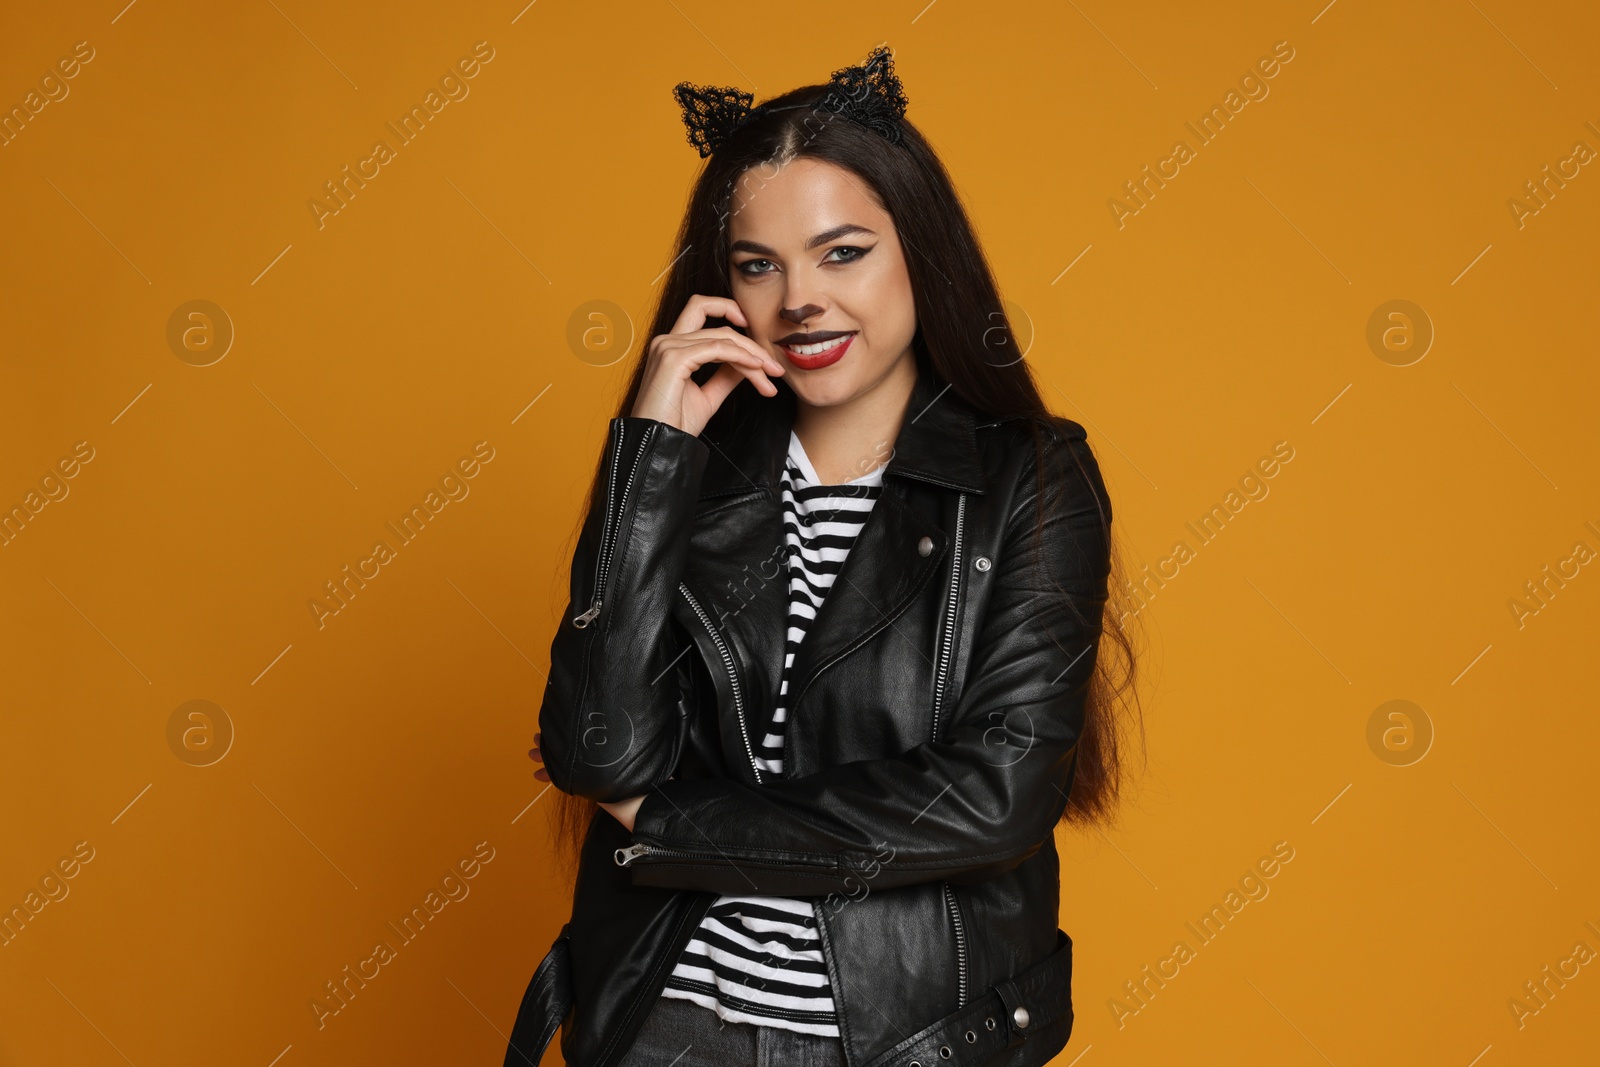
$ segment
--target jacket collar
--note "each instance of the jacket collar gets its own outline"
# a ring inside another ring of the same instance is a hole
[[[917,376],[884,477],[903,477],[978,495],[985,491],[974,431],[979,415],[920,359],[916,359]],[[725,433],[702,435],[712,450],[702,477],[701,499],[761,490],[777,489],[794,419],[795,397],[784,384],[779,396],[756,406],[756,417]]]

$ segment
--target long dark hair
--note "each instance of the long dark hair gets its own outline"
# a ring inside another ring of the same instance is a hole
[[[914,297],[917,326],[912,345],[922,373],[929,372],[980,413],[996,417],[1023,417],[1031,430],[1038,462],[1040,500],[1072,474],[1049,462],[1072,450],[1045,446],[1054,424],[1012,333],[986,259],[951,180],[929,144],[909,121],[900,119],[901,143],[896,145],[861,124],[812,107],[835,88],[824,84],[799,88],[768,101],[711,155],[694,185],[677,237],[672,261],[616,414],[623,417],[633,411],[645,368],[644,351],[649,339],[668,332],[692,295],[731,296],[728,223],[736,185],[757,196],[762,176],[798,157],[834,164],[859,176],[891,217],[903,248]],[[1109,517],[1102,508],[1103,529],[1111,546],[1108,597],[1102,608],[1102,632],[1076,757],[1075,777],[1060,824],[1086,826],[1110,821],[1127,777],[1124,749],[1133,721],[1142,724],[1134,681],[1136,642],[1130,626],[1138,617],[1115,606],[1126,583],[1121,553],[1110,536]],[[551,827],[571,878],[590,820],[601,810],[593,801],[557,792]],[[707,437],[773,410],[747,379],[730,393],[704,430]],[[604,498],[597,467],[588,502]],[[695,372],[698,383],[717,370],[713,362]],[[1040,539],[1046,508],[1041,506],[1034,536]],[[781,392],[790,391],[782,378],[774,379]],[[713,318],[707,327],[732,324]]]

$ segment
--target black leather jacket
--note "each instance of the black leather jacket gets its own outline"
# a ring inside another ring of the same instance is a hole
[[[611,1067],[626,1053],[685,945],[718,893],[812,897],[847,1061],[854,1067],[1044,1064],[1065,1046],[1072,1027],[1070,939],[1059,928],[1059,864],[1052,832],[1067,802],[1106,593],[1110,504],[1082,425],[1053,420],[1070,476],[1048,488],[1042,550],[1034,548],[1036,452],[1024,422],[980,416],[922,366],[876,503],[795,659],[781,778],[757,770],[751,747],[778,694],[788,608],[779,479],[793,415],[787,390],[758,423],[716,439],[639,416],[612,419],[603,461],[604,497],[595,501],[573,555],[570,607],[553,639],[550,677],[539,715],[542,757],[555,788],[603,802],[646,794],[631,834],[603,811],[593,820],[582,851],[570,920],[529,984],[504,1063],[535,1064],[559,1023],[563,1058],[574,1067]]]

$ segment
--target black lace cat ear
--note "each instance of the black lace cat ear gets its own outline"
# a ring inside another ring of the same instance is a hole
[[[702,159],[709,156],[749,117],[754,97],[752,93],[732,87],[697,86],[685,81],[675,86],[673,92],[682,110],[689,143],[694,146]]]
[[[831,76],[832,91],[817,105],[817,109],[840,114],[878,133],[893,144],[901,143],[900,121],[909,105],[902,84],[893,69],[893,53],[887,45],[878,45],[863,63],[835,70]]]
[[[907,108],[907,98],[902,85],[894,71],[892,50],[885,44],[875,48],[863,63],[838,69],[830,77],[830,91],[814,106],[814,110],[835,113],[879,134],[892,144],[903,144],[901,120]],[[685,81],[674,87],[674,95],[682,110],[689,141],[703,159],[712,154],[760,108],[753,108],[753,94],[733,87],[701,86]]]

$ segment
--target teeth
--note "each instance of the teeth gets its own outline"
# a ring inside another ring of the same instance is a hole
[[[851,333],[831,340],[811,345],[785,346],[786,350],[794,354],[804,356],[813,356],[831,350],[849,339],[854,335]]]

